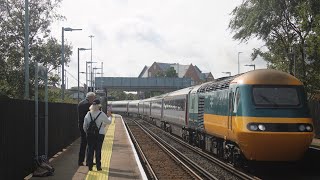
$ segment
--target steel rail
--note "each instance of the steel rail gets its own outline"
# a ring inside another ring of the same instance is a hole
[[[238,178],[248,180],[258,180],[261,178],[258,178],[258,177],[246,174],[243,172],[224,162],[219,159],[218,159],[207,153],[203,152],[200,148],[193,146],[178,138],[164,131],[166,135],[178,142],[180,144],[199,154],[203,157],[218,165],[222,168],[238,177]],[[160,128],[146,121],[143,121],[149,124],[158,128]],[[161,130],[163,131],[162,128]]]
[[[151,166],[149,162],[143,152],[137,141],[132,132],[128,126],[129,125],[125,122],[124,122],[127,129],[129,133],[131,139],[136,149],[138,154],[141,159],[141,160],[146,168],[146,169],[148,173],[148,179],[158,180],[158,179]]]
[[[204,179],[201,177],[204,177],[206,179],[210,179],[217,180],[219,179],[204,169],[193,161],[177,150],[169,144],[160,138],[155,134],[146,128],[141,125],[136,121],[135,121],[140,128],[148,134],[150,138],[151,138],[156,142],[158,143],[160,147],[164,149],[177,161],[186,168],[194,175],[199,179]],[[197,173],[189,167],[190,166],[197,171],[199,172]],[[179,160],[182,159],[183,161]],[[200,177],[199,175],[200,172]]]

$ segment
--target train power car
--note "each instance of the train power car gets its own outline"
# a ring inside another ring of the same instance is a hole
[[[196,133],[198,141],[205,140],[201,144],[205,146],[204,148],[235,163],[240,162],[243,157],[248,160],[261,161],[295,161],[301,158],[309,146],[314,136],[313,129],[312,120],[309,114],[307,100],[303,85],[299,80],[289,74],[275,70],[265,69],[261,70],[250,71],[244,74],[208,84],[198,89],[198,106],[205,106],[198,113],[203,115],[203,132]]]
[[[235,164],[243,162],[243,160],[284,162],[300,160],[308,148],[314,136],[312,120],[308,108],[307,100],[303,84],[296,78],[287,73],[275,70],[267,69],[260,69],[230,77],[226,77],[214,80],[214,81],[176,91],[160,96],[139,101],[138,105],[139,109],[138,111],[141,116],[151,118],[157,126],[161,127],[167,131],[179,136],[190,143],[210,152]],[[122,102],[122,106],[128,106],[128,103]]]

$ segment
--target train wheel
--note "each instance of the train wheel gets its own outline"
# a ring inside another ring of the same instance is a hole
[[[161,129],[165,129],[165,125],[164,122],[160,122],[161,125],[160,126]]]
[[[222,159],[224,156],[224,149],[223,142],[221,141],[216,142],[218,143],[217,146],[217,153],[218,157]]]
[[[234,164],[233,162],[234,167],[239,168],[245,168],[249,165],[247,165],[247,161],[241,152],[241,150],[237,147],[234,148],[233,158],[234,160],[233,159]]]
[[[171,135],[172,133],[172,129],[170,125],[168,128],[167,126],[167,130]]]

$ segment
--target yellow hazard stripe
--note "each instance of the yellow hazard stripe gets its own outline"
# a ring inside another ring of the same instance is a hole
[[[86,180],[93,180],[91,179],[98,180],[106,180],[108,179],[110,163],[112,152],[113,142],[114,138],[115,126],[115,118],[113,115],[112,120],[112,121],[107,130],[102,147],[101,163],[102,167],[102,171],[98,171],[96,170],[96,166],[93,167],[93,171],[89,171],[86,177]]]

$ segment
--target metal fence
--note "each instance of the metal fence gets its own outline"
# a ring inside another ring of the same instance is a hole
[[[9,99],[7,100],[0,100],[0,124],[1,146],[0,156],[2,167],[0,170],[0,179],[22,179],[33,171],[34,166],[35,144],[35,102],[33,101]],[[48,119],[48,156],[51,157],[58,152],[65,148],[73,142],[79,137],[77,114],[77,106],[73,104],[49,103],[48,106],[49,110]],[[44,132],[44,103],[39,101],[39,155],[43,155],[45,151]]]

